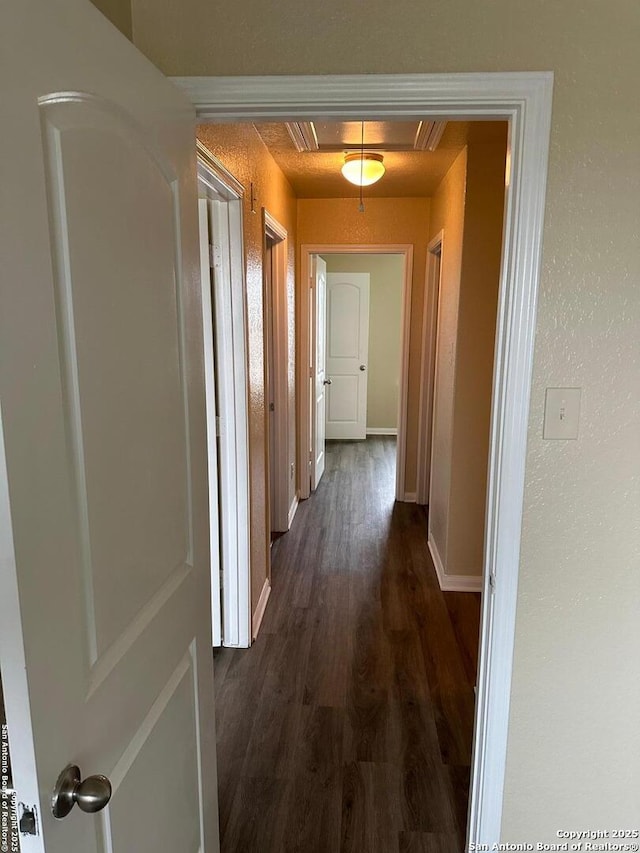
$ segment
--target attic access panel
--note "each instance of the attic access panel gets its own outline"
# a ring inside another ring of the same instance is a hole
[[[445,129],[447,122],[425,120],[423,121],[364,121],[364,147],[370,150],[385,151],[414,151],[435,150]],[[326,121],[315,121],[311,122],[289,122],[286,126],[298,152],[309,151],[334,152],[360,148],[363,143],[363,126],[361,121],[330,122]]]

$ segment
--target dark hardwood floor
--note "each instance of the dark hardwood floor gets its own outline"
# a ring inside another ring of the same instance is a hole
[[[272,593],[258,638],[250,650],[221,649],[215,655],[221,837],[223,853],[459,853],[464,847],[472,732],[480,595],[441,592],[427,548],[425,510],[415,505],[394,503],[395,439],[371,438],[364,442],[328,442],[326,472],[315,495],[300,505],[291,531],[273,545]]]

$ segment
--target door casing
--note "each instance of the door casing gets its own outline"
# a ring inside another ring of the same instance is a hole
[[[434,391],[436,364],[436,346],[440,290],[441,263],[444,241],[444,231],[441,230],[430,242],[427,247],[427,264],[425,284],[425,294],[423,306],[421,369],[418,435],[417,472],[416,481],[417,488],[416,501],[421,504],[428,504],[431,472],[432,436],[434,401]]]
[[[251,646],[251,624],[248,423],[248,368],[242,208],[244,188],[237,180],[201,143],[197,141],[197,159],[199,195],[206,200],[209,213],[213,257],[208,261],[218,265],[224,290],[213,302],[218,325],[216,336],[218,423],[216,428],[208,431],[219,433],[220,449],[218,464],[220,471],[219,513],[222,581],[212,564],[212,596],[222,597],[222,618],[221,645],[244,648]],[[224,235],[217,234],[211,202],[216,200],[224,209],[217,212],[222,216]],[[207,352],[205,339],[205,359],[213,357],[213,352]]]
[[[552,107],[553,72],[485,72],[481,73],[172,78],[194,102],[199,122],[278,121],[307,120],[320,114],[326,119],[411,119],[506,120],[509,124],[504,230],[493,385],[483,576],[483,596],[476,709],[467,840],[480,845],[500,842],[507,746],[525,475],[525,466],[538,288],[539,284]]]

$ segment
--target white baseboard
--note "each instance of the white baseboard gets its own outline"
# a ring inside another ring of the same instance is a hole
[[[482,589],[482,576],[470,575],[447,575],[444,569],[443,564],[436,545],[429,533],[428,540],[428,546],[436,571],[440,588],[444,592],[480,592]]]
[[[403,502],[414,503],[416,503],[417,497],[416,492],[405,492],[403,498]]]
[[[374,436],[378,435],[387,436],[397,436],[398,432],[397,428],[391,427],[384,427],[380,428],[374,427],[366,427],[366,435],[370,435]]]
[[[268,578],[266,578],[256,608],[252,618],[252,639],[255,640],[258,634],[265,611],[271,590],[271,585]]]
[[[298,507],[299,501],[297,494],[293,500],[289,509],[288,516],[288,529],[290,529]]]

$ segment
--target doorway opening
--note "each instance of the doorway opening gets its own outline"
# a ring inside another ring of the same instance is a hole
[[[468,837],[476,843],[496,843],[500,835],[514,629],[531,364],[549,136],[552,75],[544,73],[527,74],[445,75],[333,78],[262,78],[254,80],[181,80],[196,105],[201,121],[240,121],[299,120],[303,123],[316,113],[337,120],[355,116],[378,120],[422,117],[509,121],[509,136],[504,251],[502,259],[491,432],[483,582],[483,606]],[[398,103],[398,85],[403,93]]]
[[[321,469],[319,463],[324,454],[323,432],[327,440],[362,440],[370,436],[394,437],[385,443],[396,447],[400,435],[400,449],[404,450],[406,417],[406,371],[408,336],[405,323],[408,303],[410,311],[412,253],[409,246],[402,251],[384,252],[384,246],[372,246],[368,253],[366,245],[313,253],[307,248],[312,281],[315,275],[312,320],[316,342],[311,351],[315,356],[316,391],[312,393],[309,422],[312,444],[311,492],[317,488]],[[325,284],[317,280],[321,275],[326,278],[326,297],[317,298]],[[394,452],[396,473],[403,465],[398,463],[398,453]],[[394,476],[394,495],[398,497],[398,477]],[[407,499],[400,477],[400,499]]]
[[[301,246],[301,281],[298,334],[300,359],[310,363],[310,380],[300,382],[299,469],[309,471],[309,476],[300,479],[299,493],[302,500],[316,489],[322,474],[324,439],[363,439],[368,435],[396,435],[395,499],[414,501],[416,496],[405,492],[406,440],[408,417],[408,375],[413,263],[413,244],[330,245],[306,244]],[[336,349],[331,348],[332,324],[336,324]],[[318,270],[316,258],[322,258],[324,266]],[[320,296],[322,287],[326,287],[327,297]],[[339,268],[350,276],[338,276]],[[324,285],[320,280],[321,275],[326,276]]]

